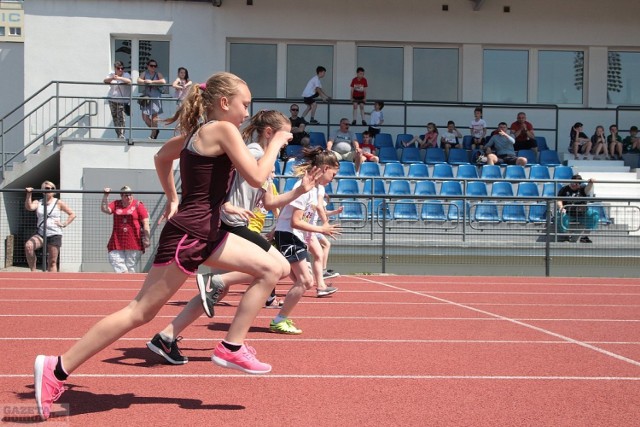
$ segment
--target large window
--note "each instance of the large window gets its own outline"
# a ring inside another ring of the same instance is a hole
[[[230,43],[230,72],[234,73],[246,81],[251,91],[253,97],[277,97],[277,44]]]
[[[158,64],[157,71],[163,75],[168,82],[172,81],[171,77],[176,71],[172,74],[170,68],[170,41],[146,40],[141,40],[135,41],[123,39],[116,39],[114,47],[114,61],[121,61],[124,65],[126,71],[130,73],[135,68],[141,72],[145,72],[147,63],[150,59],[154,59]],[[132,64],[134,49],[137,49],[138,63],[136,67]]]
[[[640,52],[621,52],[611,51],[608,56],[607,91],[609,104],[640,104]]]
[[[404,69],[403,48],[397,47],[366,47],[362,46],[357,48],[357,62],[356,67],[363,67],[365,70],[365,76],[368,82],[367,98],[371,100],[379,99],[384,100],[401,100],[403,97],[403,79]],[[353,70],[354,78],[357,70]]]
[[[528,71],[529,53],[525,50],[501,50],[485,49],[483,59],[483,102],[510,103],[528,103]]]
[[[333,69],[334,53],[333,46],[315,45],[287,45],[286,96],[289,98],[300,98],[303,91],[309,79],[315,76],[317,66],[323,66],[327,71],[325,76],[321,81],[322,87],[325,93],[329,96],[334,96],[333,91]]]
[[[584,71],[584,52],[580,51],[540,51],[538,55],[538,103],[559,104],[583,104]]]
[[[438,101],[455,102],[459,100],[459,53],[458,49],[446,48],[415,48],[413,52],[413,101]]]

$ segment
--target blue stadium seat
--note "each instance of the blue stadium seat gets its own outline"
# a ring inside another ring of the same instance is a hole
[[[378,163],[370,162],[365,162],[360,166],[359,176],[364,177],[378,177],[381,175],[380,172],[380,167]]]
[[[492,187],[491,196],[496,197],[511,197],[514,195],[512,185],[510,182],[498,181],[500,182],[493,182]]]
[[[519,165],[507,165],[504,178],[512,180],[527,180],[526,175],[524,167]]]
[[[436,195],[436,189],[435,185],[433,181],[417,181],[414,190],[414,195],[419,196]]]
[[[562,164],[559,158],[557,151],[553,150],[546,150],[544,151],[540,151],[539,155],[540,157],[540,164],[548,166],[559,166]]]
[[[329,183],[325,185],[325,194],[330,195],[332,195],[334,191],[333,188],[333,184],[334,183],[330,182]]]
[[[274,184],[279,194],[280,192],[281,194],[280,187],[280,179],[278,178],[274,178],[273,180],[273,184]]]
[[[392,219],[391,210],[390,212],[389,203],[385,204],[386,209],[383,210],[382,205],[383,199],[375,199],[373,202],[373,208],[370,200],[368,204],[368,208],[371,219],[376,219],[380,221],[384,220],[388,220]]]
[[[385,185],[383,180],[379,179],[367,179],[364,183],[363,190],[363,194],[386,195],[386,190]],[[370,190],[373,184],[373,192]]]
[[[462,145],[463,149],[467,150],[471,150],[472,149],[473,137],[470,135],[464,135],[463,138]]]
[[[397,155],[396,149],[393,147],[382,147],[378,149],[378,155],[380,163],[390,163],[399,162]]]
[[[432,148],[428,148],[426,151],[426,154],[424,163],[429,164],[433,164],[446,163],[446,161],[444,149],[436,147]]]
[[[546,223],[546,217],[547,207],[546,203],[537,203],[530,206],[529,210],[528,219],[529,222],[540,223]]]
[[[466,188],[466,195],[471,196],[487,196],[488,194],[486,184],[485,182],[474,181],[472,182],[468,182]]]
[[[498,211],[497,205],[492,202],[481,202],[473,205],[473,217],[475,221],[480,222],[500,222],[500,217]]]
[[[518,187],[516,195],[520,197],[539,197],[539,192],[538,185],[534,182],[519,182]]]
[[[546,138],[542,136],[536,136],[535,138],[537,145],[539,153],[540,152],[544,151],[549,150],[547,143]]]
[[[275,175],[281,175],[282,173],[282,168],[283,166],[279,160],[276,160],[274,164],[274,171]]]
[[[404,164],[419,163],[423,163],[420,156],[420,150],[416,147],[406,147],[401,150],[401,156],[400,161]]]
[[[435,200],[433,201],[427,201],[423,203],[421,210],[421,220],[426,221],[443,222],[447,220],[447,216],[445,215],[444,206],[443,202]]]
[[[481,173],[480,177],[483,179],[502,179],[502,173],[499,165],[484,165],[481,169]]]
[[[523,157],[527,159],[527,165],[533,165],[538,164],[538,160],[536,154],[533,150],[529,149],[522,149],[517,152],[517,156],[519,157]]]
[[[512,203],[504,205],[502,213],[502,220],[505,222],[516,222],[520,223],[527,222],[525,208],[524,204],[520,203]]]
[[[387,147],[391,147],[393,148],[394,146],[391,134],[387,133],[380,133],[374,137],[374,146],[377,148]]]
[[[286,178],[284,187],[283,192],[284,193],[285,193],[292,190],[294,186],[299,179],[300,178],[294,177],[288,177],[290,178]]]
[[[449,150],[448,164],[456,165],[469,164],[469,156],[468,152],[464,149],[458,148],[453,148]]]
[[[574,175],[573,170],[570,166],[558,166],[554,168],[554,170],[553,179],[562,181],[567,180],[571,180],[572,176]]]
[[[425,164],[410,164],[409,169],[407,173],[407,177],[414,178],[427,178],[429,177],[428,166]]]
[[[454,177],[453,173],[453,169],[451,165],[446,163],[440,163],[434,165],[433,174],[433,178],[446,179],[452,178]]]
[[[400,149],[404,147],[403,143],[409,142],[413,139],[413,135],[411,134],[406,134],[402,133],[397,135],[395,145],[396,149]]]
[[[285,176],[294,174],[294,170],[293,169],[295,165],[299,163],[299,162],[290,159],[285,163],[284,168],[282,175],[286,175]]]
[[[383,176],[386,177],[403,177],[405,176],[405,172],[404,167],[402,164],[398,163],[389,163],[385,165]]]
[[[463,194],[461,185],[459,181],[443,181],[440,190],[440,195],[445,196],[460,196]]]
[[[356,142],[357,141],[360,143],[362,143],[363,139],[363,135],[362,132],[355,132],[354,134],[356,138]]]
[[[451,221],[462,221],[468,213],[470,205],[467,201],[466,203],[462,200],[455,200],[450,203],[447,217]]]
[[[326,148],[327,144],[325,134],[322,132],[311,131],[309,133],[310,145],[313,146],[320,146],[324,148]]]
[[[288,158],[296,158],[300,156],[302,152],[303,148],[301,145],[287,145],[285,149],[285,152]]]
[[[356,176],[355,165],[352,161],[340,161],[339,164],[339,169],[336,176],[338,177],[355,176]]]
[[[347,178],[337,179],[337,186],[335,194],[340,195],[355,195],[360,194],[358,184],[358,180],[354,179]]]
[[[394,204],[393,214],[392,219],[402,221],[418,221],[419,218],[417,206],[413,199],[398,199]]]
[[[365,213],[364,204],[360,201],[353,199],[346,199],[341,201],[341,206],[343,207],[343,211],[337,215],[340,220],[363,221],[365,220]]]
[[[411,195],[411,189],[409,181],[405,180],[395,180],[390,182],[389,186],[388,195]]]
[[[549,168],[545,165],[534,165],[530,167],[529,175],[529,179],[532,180],[546,180],[550,179],[550,177]]]
[[[457,169],[456,177],[460,179],[477,179],[478,177],[477,168],[475,165],[467,164],[462,164],[464,165],[459,165]]]
[[[553,197],[557,195],[561,187],[562,186],[558,183],[552,182],[547,182],[543,184],[543,188],[542,195],[544,197]]]
[[[598,221],[600,225],[609,225],[613,223],[608,214],[607,215],[607,211],[606,207],[601,204],[593,203],[588,203],[588,209],[590,209],[596,212],[599,216],[599,221]]]

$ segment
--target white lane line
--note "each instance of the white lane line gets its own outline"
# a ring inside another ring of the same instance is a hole
[[[290,379],[294,378],[305,379],[344,379],[349,380],[360,379],[369,380],[373,379],[388,380],[500,380],[525,381],[640,381],[640,377],[591,376],[501,376],[479,375],[369,375],[311,374],[277,374],[255,375],[231,374],[73,374],[73,378],[98,378],[102,379],[111,378],[171,378],[175,379],[206,378],[211,378],[262,379]],[[0,378],[33,378],[33,374],[0,374]]]
[[[405,290],[406,292],[436,300],[442,302],[448,302],[452,305],[502,320],[555,337],[613,358],[635,366],[640,367],[640,362],[585,342],[577,340],[561,334],[511,318],[470,306],[441,298],[431,295],[417,292],[410,290]],[[371,280],[367,278],[360,279],[369,283],[376,283],[380,285],[398,290],[403,290],[401,287]]]

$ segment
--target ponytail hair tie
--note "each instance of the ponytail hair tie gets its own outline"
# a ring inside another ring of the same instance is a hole
[[[203,91],[207,90],[206,89],[206,83],[201,83],[200,85],[199,83],[199,88]]]

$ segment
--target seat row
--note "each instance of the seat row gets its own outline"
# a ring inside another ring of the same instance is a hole
[[[422,163],[416,163],[404,165],[400,163],[390,163],[383,165],[370,162],[363,163],[358,174],[356,174],[354,163],[349,161],[340,161],[337,177],[359,177],[412,178],[435,178],[446,179],[450,178],[469,179],[481,179],[544,180],[552,179],[561,180],[570,180],[574,173],[572,168],[568,166],[561,166],[551,167],[543,165],[535,165],[528,168],[518,165],[508,165],[504,167],[497,165],[487,165],[480,167],[468,164],[452,165],[445,163],[430,165]],[[276,175],[293,175],[295,162],[289,161],[282,166],[278,161],[276,165]]]
[[[473,181],[464,183],[460,181],[444,181],[440,183],[427,180],[415,181],[413,187],[409,180],[393,180],[387,184],[381,179],[366,180],[361,187],[358,179],[348,178],[342,178],[337,180],[335,188],[330,183],[324,188],[327,194],[339,197],[366,194],[364,195],[417,196],[466,196],[519,197],[552,197],[556,196],[561,186],[559,182],[546,182],[541,185],[535,182],[529,181],[520,182],[516,184],[506,181],[498,181],[491,183],[480,181]],[[298,179],[289,177],[285,182],[283,191],[289,191]]]
[[[547,223],[547,203],[526,203],[518,202],[499,204],[488,202],[471,203],[460,200],[432,200],[421,202],[411,199],[400,199],[387,204],[385,212],[381,203],[374,203],[372,208],[372,203],[354,199],[344,199],[339,202],[343,209],[338,218],[344,221],[365,221],[369,219],[383,219],[383,213],[386,220],[399,221],[423,221],[430,222],[461,221],[468,218],[471,222],[482,223],[532,223],[536,224]],[[600,225],[607,225],[612,224],[604,206],[600,204],[589,204],[589,208],[595,210],[598,214],[598,221]]]

